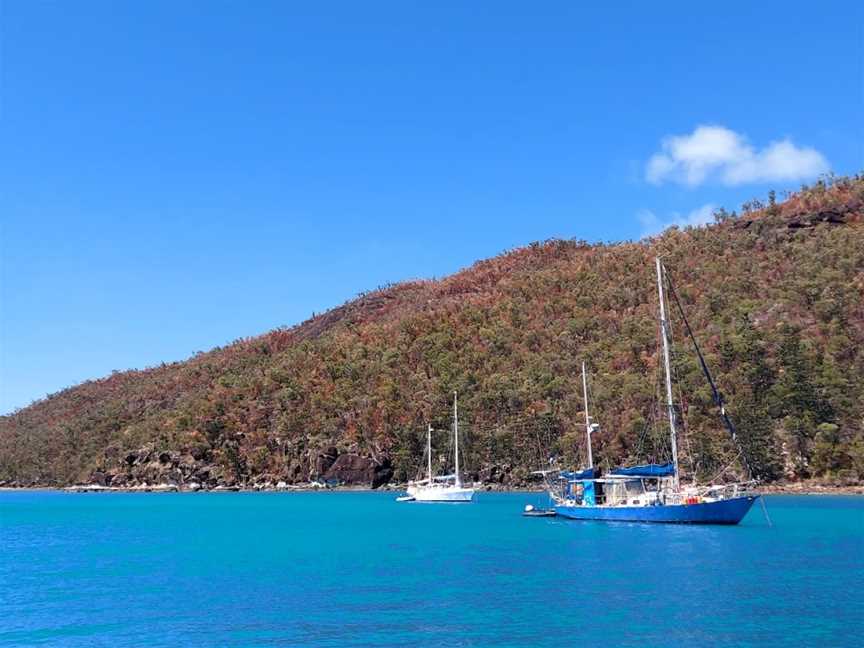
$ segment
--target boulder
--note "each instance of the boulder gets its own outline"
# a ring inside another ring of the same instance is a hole
[[[371,485],[373,489],[389,483],[394,475],[394,469],[391,461],[389,457],[384,457],[380,462],[375,463],[375,471]]]
[[[835,210],[826,210],[821,212],[817,215],[819,219],[824,222],[836,224],[843,224],[847,222],[847,219],[845,214]]]
[[[194,470],[193,474],[196,481],[207,482],[211,477],[211,471],[209,467],[201,467]]]
[[[190,454],[193,459],[197,461],[201,461],[209,458],[211,454],[210,449],[203,445],[196,445],[190,449]]]
[[[257,488],[263,488],[268,489],[272,488],[275,478],[272,474],[268,473],[263,473],[252,477],[253,485]]]
[[[355,454],[343,454],[338,457],[324,474],[323,479],[325,483],[334,482],[349,485],[371,485],[372,488],[376,488],[390,481],[393,475],[393,469],[389,457],[377,462],[370,458]]]
[[[304,469],[304,464],[299,460],[296,459],[291,461],[286,471],[285,478],[292,483],[296,483],[299,481],[304,481],[309,478],[308,471]]]
[[[497,465],[493,464],[485,467],[478,472],[478,480],[484,483],[500,483],[504,475],[502,469]]]
[[[337,448],[333,447],[329,447],[317,455],[315,466],[316,475],[322,475],[326,474],[337,460],[338,456],[339,456]]]

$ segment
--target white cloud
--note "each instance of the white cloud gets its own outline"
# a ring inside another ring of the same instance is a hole
[[[726,185],[736,185],[748,183],[803,180],[813,178],[829,170],[828,162],[821,153],[811,147],[798,147],[789,138],[773,142],[759,151],[742,135],[722,126],[714,125],[703,125],[696,128],[691,134],[667,136],[662,140],[661,149],[650,158],[646,167],[646,177],[649,182],[659,184],[668,181],[694,186],[701,184],[710,178],[716,178]]]
[[[708,203],[684,215],[673,213],[668,219],[661,219],[651,210],[640,210],[636,215],[642,227],[641,237],[656,235],[672,226],[685,227],[690,226],[697,227],[714,222],[713,215],[718,207],[712,203]]]

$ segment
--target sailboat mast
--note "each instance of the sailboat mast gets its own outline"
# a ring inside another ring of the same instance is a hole
[[[586,436],[587,444],[588,468],[593,468],[593,462],[591,436],[591,425],[588,407],[588,395],[587,386],[586,365],[584,361],[582,363],[582,375],[583,391],[585,414]]]
[[[432,481],[432,471],[431,448],[431,436],[432,428],[431,424],[427,424],[427,465],[428,483],[431,487]]]
[[[456,487],[461,487],[461,482],[459,472],[459,445],[458,422],[457,392],[454,391],[454,434],[455,456],[455,483]]]
[[[674,487],[679,487],[679,470],[673,394],[672,389],[669,342],[668,327],[669,325],[666,316],[663,275],[664,271],[660,258],[656,257],[656,268],[660,310],[661,331],[662,335],[665,377],[668,415],[669,419],[672,456],[674,468]]]

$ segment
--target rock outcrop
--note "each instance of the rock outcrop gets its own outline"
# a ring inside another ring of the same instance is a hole
[[[341,484],[352,485],[368,485],[375,489],[389,482],[393,475],[393,468],[389,458],[385,458],[379,462],[367,457],[351,454],[343,454],[338,456],[332,464],[324,474],[324,480],[329,481],[335,481]]]
[[[103,465],[91,473],[86,483],[96,486],[127,488],[137,488],[143,485],[164,484],[195,490],[222,488],[275,488],[278,483],[284,486],[320,482],[333,486],[363,486],[377,488],[390,482],[394,473],[392,462],[387,455],[377,459],[367,456],[354,449],[341,451],[333,445],[320,451],[304,451],[298,456],[289,458],[281,472],[250,475],[240,474],[212,461],[212,452],[186,453],[157,449],[152,443],[125,454],[113,465]]]

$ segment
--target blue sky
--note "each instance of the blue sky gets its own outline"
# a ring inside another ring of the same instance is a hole
[[[861,10],[856,3],[667,3],[529,3],[487,2],[48,2],[5,0],[0,7],[0,130],[0,228],[0,412],[7,412],[63,387],[119,369],[146,367],[299,321],[386,282],[444,275],[512,247],[555,236],[608,242],[636,238],[674,222],[702,222],[714,204],[736,209],[744,200],[797,186],[826,169],[843,175],[864,169]]]

